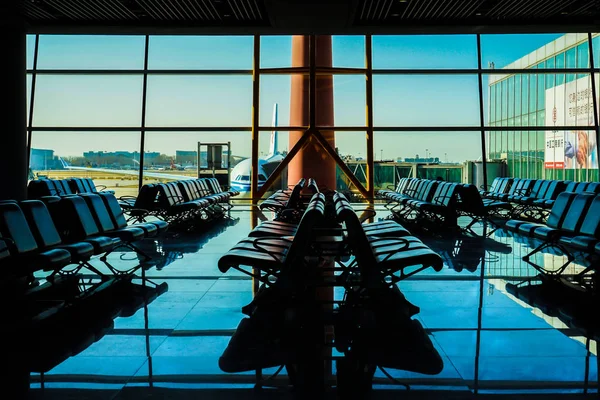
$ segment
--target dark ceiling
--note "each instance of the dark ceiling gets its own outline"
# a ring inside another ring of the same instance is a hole
[[[14,2],[14,13],[25,21],[28,31],[32,33],[56,32],[73,33],[159,33],[238,34],[329,33],[350,34],[379,33],[508,32],[565,32],[597,30],[600,19],[600,0],[101,0],[100,0],[0,0]]]

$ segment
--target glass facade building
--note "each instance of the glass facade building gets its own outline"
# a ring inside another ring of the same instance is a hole
[[[565,34],[504,67],[511,72],[489,75],[489,126],[496,129],[487,132],[487,158],[503,160],[507,163],[507,176],[537,179],[559,179],[581,181],[598,181],[598,154],[593,110],[594,106],[592,84],[594,79],[596,96],[598,92],[598,74],[593,79],[589,68],[599,66],[598,48],[600,36],[592,34],[593,59],[590,55],[590,47],[587,34]]]

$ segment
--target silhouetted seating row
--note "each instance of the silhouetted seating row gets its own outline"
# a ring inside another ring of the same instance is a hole
[[[10,301],[11,307],[5,307],[3,337],[12,346],[17,345],[21,350],[18,356],[30,372],[44,372],[91,344],[113,326],[113,319],[119,315],[132,315],[146,301],[150,301],[166,290],[166,284],[153,287],[133,283],[135,268],[125,271],[119,271],[110,267],[112,274],[103,273],[91,263],[94,256],[98,256],[109,266],[104,257],[125,243],[130,237],[122,234],[126,230],[108,226],[119,216],[110,212],[99,194],[85,194],[80,196],[44,197],[51,209],[42,200],[10,201],[0,202],[0,263],[3,273],[0,277],[0,299],[5,303]],[[159,231],[156,227],[132,228],[131,235],[138,235],[137,228],[146,236]],[[104,207],[103,213],[88,206],[83,196],[98,198],[95,205]],[[84,280],[79,272],[84,268],[97,275],[97,280],[93,282],[88,278]],[[77,208],[79,212],[75,215],[61,212]],[[103,232],[99,229],[98,221],[103,225]],[[49,272],[43,277],[40,272]],[[104,196],[113,196],[105,192]]]
[[[322,329],[322,320],[332,320],[335,333],[335,347],[350,358],[359,357],[363,363],[430,374],[439,373],[443,366],[441,359],[419,322],[411,318],[419,309],[405,300],[395,282],[431,267],[438,272],[443,266],[441,258],[396,222],[390,221],[363,224],[343,194],[335,193],[330,197],[318,192],[311,197],[297,225],[278,222],[259,234],[257,229],[247,238],[240,241],[219,260],[219,268],[223,273],[233,268],[256,278],[262,284],[253,301],[241,309],[249,318],[243,318],[219,361],[220,368],[226,372],[238,372],[282,365],[296,365],[300,369],[314,345],[308,337]],[[328,316],[314,315],[321,312],[312,288],[332,284],[346,287],[346,302]],[[316,261],[329,256],[341,261],[348,252],[354,255],[354,260],[347,267],[340,262],[342,274],[329,276]],[[359,319],[365,313],[372,313],[375,318],[369,322]],[[357,313],[358,307],[364,308],[364,313]],[[339,245],[341,240],[341,246],[326,247],[330,244]]]
[[[232,207],[230,200],[240,192],[223,190],[216,178],[200,178],[164,183],[149,184],[143,185],[136,198],[121,197],[121,206],[128,216],[129,220],[138,221],[146,221],[148,217],[155,217],[178,226],[182,226],[189,229],[194,227],[199,223],[224,217]]]
[[[548,211],[554,203],[558,195],[563,192],[581,193],[585,192],[600,193],[600,183],[596,182],[578,182],[559,180],[547,180],[541,179],[537,180],[514,178],[495,178],[489,190],[480,190],[482,197],[511,203],[514,207],[512,214],[513,219],[519,217],[535,221],[542,221],[546,219],[548,215]]]
[[[477,189],[475,185],[469,184],[464,184],[458,188],[458,199],[456,203],[456,211],[459,216],[465,216],[471,218],[471,221],[461,229],[473,233],[472,226],[479,222],[492,225],[494,228],[485,234],[488,235],[492,233],[497,225],[496,217],[505,219],[507,214],[512,213],[513,207],[507,202],[491,199],[483,199]]]
[[[395,190],[382,190],[377,193],[379,197],[387,200],[386,207],[391,211],[395,218],[407,221],[412,221],[417,223],[424,222],[431,222],[437,227],[448,227],[453,228],[457,227],[457,220],[458,216],[456,207],[458,200],[459,191],[463,184],[413,178],[401,178]]]
[[[580,193],[563,192],[559,194],[551,209],[546,223],[536,223],[519,220],[508,220],[504,228],[522,235],[540,240],[540,244],[523,258],[527,261],[534,254],[547,248],[552,247],[560,249],[563,253],[569,256],[569,261],[556,272],[561,273],[573,258],[572,251],[578,251],[593,254],[600,254],[600,195],[586,192]]]
[[[315,193],[319,193],[320,191],[316,182],[313,178],[306,179],[302,177],[295,186],[287,190],[277,191],[259,204],[259,209],[272,211],[276,213],[275,221],[298,222],[307,203]]]
[[[44,196],[64,196],[83,193],[96,193],[101,192],[114,194],[114,191],[106,190],[106,187],[102,185],[96,185],[91,178],[70,178],[66,179],[45,179],[33,180],[28,183],[28,199],[38,199]]]

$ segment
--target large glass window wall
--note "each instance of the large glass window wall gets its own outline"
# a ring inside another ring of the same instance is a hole
[[[338,156],[347,168],[338,168],[338,182],[349,183],[346,175],[350,170],[365,187],[369,185],[366,164],[373,162],[373,190],[383,187],[378,176],[392,176],[400,164],[424,166],[455,164],[467,171],[474,162],[506,163],[509,175],[517,177],[587,180],[598,180],[595,108],[597,103],[590,93],[598,66],[598,51],[591,54],[587,34],[547,35],[480,35],[465,35],[381,36],[333,36],[332,68],[327,70],[317,65],[317,76],[331,75],[334,101],[334,122],[321,128],[336,131]],[[174,178],[197,173],[198,143],[216,142],[231,143],[230,165],[251,165],[253,128],[257,131],[259,158],[268,158],[274,132],[278,137],[276,150],[283,156],[289,151],[288,133],[308,127],[290,126],[291,80],[309,75],[308,69],[292,67],[292,36],[114,36],[30,35],[27,39],[28,124],[31,176],[80,175],[82,170],[71,167],[101,168],[114,171],[115,182],[125,176],[141,185],[169,172]],[[370,132],[374,140],[372,160],[367,160]],[[593,50],[598,50],[599,37],[591,33]],[[235,174],[249,176],[249,170],[239,168]],[[365,108],[373,111],[371,122]],[[253,106],[259,110],[253,121]],[[261,50],[254,61],[254,50]],[[463,182],[471,174],[463,173]]]

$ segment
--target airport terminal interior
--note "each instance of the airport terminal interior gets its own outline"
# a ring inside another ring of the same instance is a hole
[[[10,0],[0,15],[0,33],[5,40],[2,90],[8,100],[0,110],[4,125],[0,148],[0,285],[4,371],[0,383],[15,399],[362,398],[597,398],[599,385],[597,343],[600,336],[599,302],[595,274],[600,262],[599,88],[600,40],[597,0],[326,0],[315,2],[284,0]]]

